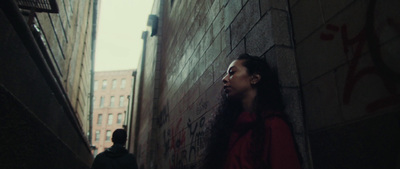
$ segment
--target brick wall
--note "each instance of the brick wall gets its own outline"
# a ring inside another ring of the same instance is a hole
[[[68,94],[70,101],[76,112],[81,124],[86,132],[89,131],[89,123],[88,114],[90,106],[88,97],[88,93],[90,93],[90,73],[91,69],[92,30],[93,8],[93,0],[89,1],[82,1],[58,0],[57,3],[59,9],[59,13],[54,14],[50,13],[38,13],[35,22],[38,28],[40,29],[43,36],[42,40],[47,46],[47,57],[50,60],[55,71],[54,73],[60,81]]]
[[[95,72],[94,82],[94,93],[92,127],[92,131],[91,138],[93,146],[96,146],[97,154],[103,152],[107,148],[111,147],[113,144],[112,139],[106,140],[107,135],[107,131],[113,132],[117,129],[123,128],[123,125],[129,120],[127,115],[129,99],[134,85],[132,74],[134,70],[117,70],[115,71],[99,71]],[[109,124],[109,116],[111,113],[112,119],[111,124]],[[107,87],[103,88],[103,81],[106,81],[106,86]],[[98,140],[96,140],[96,132],[99,132]],[[118,116],[121,115],[121,121],[118,122]],[[103,104],[101,107],[101,99],[103,97]],[[114,100],[112,105],[111,101],[112,96]],[[99,120],[99,114],[103,118]]]
[[[304,168],[392,168],[399,165],[399,109],[400,96],[398,91],[400,79],[398,65],[399,26],[399,2],[393,0],[382,2],[372,0],[340,1],[324,1],[290,0],[286,1],[268,0],[244,0],[155,1],[154,14],[160,17],[159,32],[156,36],[148,37],[159,42],[146,43],[147,49],[158,50],[157,54],[142,56],[153,61],[142,66],[150,66],[153,74],[142,74],[152,78],[156,76],[153,81],[143,80],[143,87],[151,90],[153,100],[152,111],[138,112],[141,118],[153,119],[151,124],[138,129],[147,139],[141,141],[148,147],[138,146],[141,150],[139,154],[139,162],[143,168],[197,168],[205,142],[205,129],[214,115],[222,85],[221,80],[228,64],[241,53],[245,52],[265,58],[278,75],[282,93],[286,104],[286,112],[294,126],[294,134],[302,159]],[[145,105],[151,103],[148,98]],[[138,140],[143,139],[139,133]]]
[[[5,36],[0,36],[0,98],[1,148],[3,152],[0,156],[0,168],[90,168],[93,158],[87,136],[89,129],[90,90],[92,37],[92,27],[94,7],[94,0],[86,1],[57,0],[57,5],[61,12],[49,14],[44,12],[31,15],[33,20],[28,20],[28,11],[19,9],[15,1],[11,0],[0,1],[0,33]]]
[[[153,14],[160,16],[159,33],[155,36],[146,38],[159,41],[158,45],[146,43],[148,49],[158,47],[159,53],[155,55],[147,55],[143,56],[145,68],[143,73],[144,77],[142,87],[143,97],[153,96],[156,102],[151,102],[150,98],[136,101],[144,110],[139,110],[141,125],[139,126],[138,147],[139,164],[146,168],[150,167],[169,168],[191,168],[196,167],[202,151],[205,145],[205,129],[215,112],[222,87],[221,79],[229,63],[240,54],[244,52],[266,58],[273,68],[279,73],[281,88],[287,107],[287,112],[295,126],[294,133],[304,159],[308,158],[306,154],[306,142],[303,121],[299,83],[291,34],[289,13],[287,9],[287,4],[280,2],[270,3],[266,1],[252,0],[245,1],[235,0],[209,0],[201,1],[156,1],[154,6],[161,5],[161,9],[153,8]],[[144,126],[151,117],[153,119],[152,124]],[[151,79],[156,75],[160,76],[157,81]],[[150,74],[145,69],[154,70]],[[152,110],[148,109],[155,104]]]

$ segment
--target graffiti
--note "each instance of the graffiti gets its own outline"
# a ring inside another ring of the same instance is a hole
[[[166,129],[168,130],[165,130],[161,133],[163,133],[163,142],[164,152],[164,156],[167,156],[170,149],[171,139],[171,133],[170,129]]]
[[[157,119],[157,123],[159,127],[161,127],[166,123],[169,121],[169,105],[167,102],[167,105],[163,107],[163,108],[160,113],[158,118]]]
[[[175,125],[172,125],[173,127],[166,129],[162,131],[163,138],[163,142],[162,144],[164,148],[164,157],[167,158],[169,157],[169,163],[170,169],[180,169],[187,164],[187,152],[185,149],[186,136],[181,125],[182,123],[182,118],[180,118]]]
[[[170,163],[170,169],[184,169],[188,168],[187,165],[187,157],[186,159],[187,155],[186,156],[187,152],[186,150],[182,150],[179,154],[179,152],[175,153],[173,153],[170,160],[171,160]]]
[[[187,125],[190,135],[190,141],[189,160],[192,160],[192,156],[193,157],[195,161],[196,159],[199,154],[200,150],[202,150],[203,149],[205,144],[204,139],[205,133],[203,129],[205,122],[205,118],[204,116],[200,118],[200,120],[194,123],[190,120],[190,117],[188,120]]]
[[[196,168],[197,164],[197,159],[205,146],[205,128],[206,120],[205,116],[201,116],[199,120],[193,121],[189,118],[187,122],[187,126],[182,125],[182,119],[179,119],[171,128],[163,130],[161,134],[162,134],[164,151],[164,156],[168,161],[170,169],[192,169]],[[187,138],[185,134],[186,130],[190,134]]]
[[[208,101],[203,101],[203,99],[201,99],[198,104],[196,109],[196,113],[199,114],[205,111],[206,109],[207,111],[208,105]]]
[[[371,0],[368,8],[366,24],[362,30],[358,34],[353,37],[348,37],[348,27],[345,23],[341,26],[332,25],[330,24],[326,25],[326,30],[331,33],[320,33],[320,39],[326,41],[330,41],[335,38],[335,34],[340,33],[341,35],[344,53],[350,58],[349,67],[345,81],[343,96],[343,103],[346,105],[350,104],[351,96],[356,84],[364,77],[368,75],[375,75],[380,78],[385,88],[391,95],[386,97],[380,98],[371,102],[366,105],[366,110],[370,113],[389,106],[395,105],[400,103],[400,96],[397,92],[396,81],[400,76],[400,75],[389,68],[383,61],[381,54],[378,34],[374,27],[374,20],[373,13],[376,0]],[[374,63],[373,66],[365,67],[357,71],[357,70],[362,53],[365,47],[367,47],[371,53],[371,56]],[[392,26],[397,30],[399,30],[399,25],[390,18],[386,20],[388,26]]]

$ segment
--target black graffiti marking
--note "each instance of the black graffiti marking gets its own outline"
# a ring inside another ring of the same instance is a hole
[[[205,122],[205,116],[201,117],[199,121],[195,122],[196,123],[191,122],[190,117],[188,120],[187,126],[189,130],[190,136],[190,143],[189,158],[187,159],[192,160],[192,155],[193,156],[195,157],[193,159],[196,160],[198,152],[203,149],[205,144],[204,142],[204,138],[205,134],[203,129]]]
[[[196,113],[198,114],[202,113],[205,109],[206,111],[208,107],[208,101],[203,101],[202,98],[198,104],[197,108],[196,109]]]
[[[163,108],[160,113],[158,118],[157,121],[158,126],[161,127],[169,121],[169,107],[167,102],[167,105],[163,107]]]

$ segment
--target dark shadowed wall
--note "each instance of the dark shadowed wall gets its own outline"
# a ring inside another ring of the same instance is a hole
[[[59,13],[37,13],[28,21],[27,11],[20,10],[13,0],[5,0],[0,2],[0,121],[0,150],[0,168],[90,168],[93,158],[87,136],[90,125],[90,81],[92,43],[92,32],[93,14],[96,8],[93,0],[87,1],[57,1]]]
[[[222,85],[221,79],[229,63],[241,53],[246,52],[266,59],[278,76],[286,107],[285,111],[293,124],[294,135],[302,158],[304,168],[393,168],[399,165],[399,143],[400,135],[399,124],[400,96],[398,91],[400,79],[399,61],[400,24],[398,8],[400,3],[393,0],[382,2],[371,0],[335,1],[323,1],[291,0],[287,1],[265,0],[197,0],[192,1],[174,0],[157,0],[151,13],[158,16],[158,33],[154,36],[149,36],[155,25],[149,24],[145,53],[152,53],[143,55],[141,66],[143,70],[137,89],[143,93],[136,102],[139,108],[136,113],[141,118],[137,136],[139,163],[142,168],[160,168],[167,169],[196,168],[200,162],[201,154],[206,144],[206,128],[214,116]]]

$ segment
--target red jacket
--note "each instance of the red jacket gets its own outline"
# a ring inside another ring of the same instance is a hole
[[[300,166],[290,128],[288,126],[280,117],[273,116],[265,119],[265,126],[266,132],[265,141],[262,159],[265,165],[270,166],[270,169],[300,169]],[[252,131],[252,125],[256,118],[254,113],[243,112],[240,115],[236,123],[230,138],[228,154],[227,160],[224,169],[255,169],[254,162],[251,149]]]

